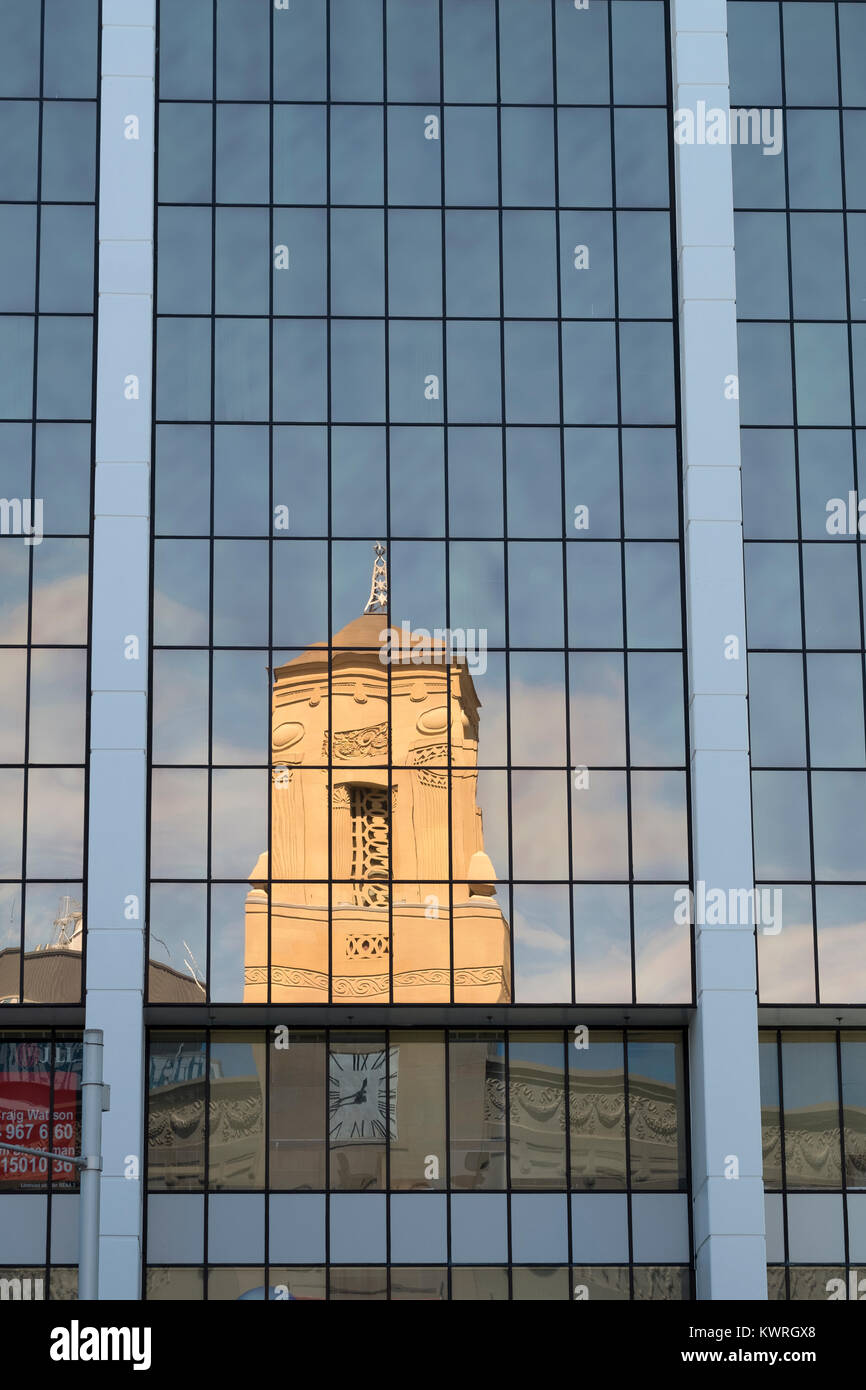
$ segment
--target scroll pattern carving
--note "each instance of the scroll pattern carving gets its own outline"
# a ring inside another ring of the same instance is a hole
[[[335,732],[333,736],[333,754],[335,758],[352,759],[370,757],[380,755],[383,760],[387,758],[388,750],[388,726],[387,721],[363,729]],[[323,737],[322,754],[324,760],[328,758],[330,731],[326,729]]]
[[[334,997],[365,997],[388,992],[388,973],[357,977],[334,976]],[[271,971],[271,984],[291,987],[327,990],[329,977],[326,973],[308,969],[279,966],[272,966]],[[394,973],[394,988],[408,987],[437,986],[449,983],[450,971],[445,967]],[[454,972],[455,986],[504,984],[503,968],[499,966],[457,967]],[[268,973],[266,966],[246,966],[244,982],[248,985],[267,983]]]

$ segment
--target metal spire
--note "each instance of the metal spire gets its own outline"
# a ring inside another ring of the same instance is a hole
[[[380,613],[387,613],[388,607],[388,575],[385,557],[385,546],[378,540],[375,546],[375,557],[372,574],[370,595],[366,606],[363,614]]]

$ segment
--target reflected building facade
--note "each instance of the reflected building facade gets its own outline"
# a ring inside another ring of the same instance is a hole
[[[81,1028],[103,1027],[113,1108],[106,1117],[102,1278],[105,1295],[169,1300],[625,1300],[858,1298],[866,1245],[863,1137],[866,1100],[864,609],[857,496],[864,401],[866,5],[853,0],[327,0],[0,0],[0,1143],[26,1125],[62,1150],[78,1142]],[[34,1155],[0,1156],[0,1297],[75,1297],[77,1177]],[[678,112],[731,106],[765,113],[775,140],[679,141]],[[780,893],[776,917],[755,921],[753,889]],[[147,1155],[132,1185],[117,1155]]]
[[[253,870],[245,911],[245,1002],[309,1003],[334,1001],[505,1003],[511,1001],[509,928],[495,897],[495,872],[483,844],[482,814],[477,799],[480,705],[467,665],[449,655],[444,642],[388,627],[386,578],[373,608],[338,633],[330,646],[313,647],[274,672],[272,732],[271,864],[264,853]]]

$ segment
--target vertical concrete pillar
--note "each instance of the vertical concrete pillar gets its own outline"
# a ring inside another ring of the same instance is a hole
[[[730,144],[704,144],[704,113],[720,108],[728,119],[729,103],[726,0],[671,0],[674,121],[688,138],[675,146],[681,393],[683,432],[692,816],[696,904],[700,899],[700,885],[726,893],[753,890],[737,365],[733,200]],[[697,1009],[690,1028],[690,1050],[695,1261],[698,1299],[766,1299],[766,1287],[754,928],[748,912],[719,926],[696,923]],[[694,129],[677,122],[677,112],[692,112]]]
[[[100,1248],[100,1298],[140,1298],[144,1072],[144,942],[150,462],[152,329],[155,0],[103,0],[99,204],[99,272],[91,706],[86,1027],[105,1031],[105,1080],[111,1087],[111,1111],[105,1116]]]

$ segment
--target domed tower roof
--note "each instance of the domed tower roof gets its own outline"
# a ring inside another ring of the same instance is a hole
[[[387,641],[389,632],[387,615],[380,613],[370,614],[364,613],[351,621],[334,636],[330,645],[332,649],[348,649],[354,651],[368,650],[375,652]],[[288,662],[281,669],[296,668],[303,665],[318,663],[327,658],[329,644],[325,642],[314,643],[302,653]]]

